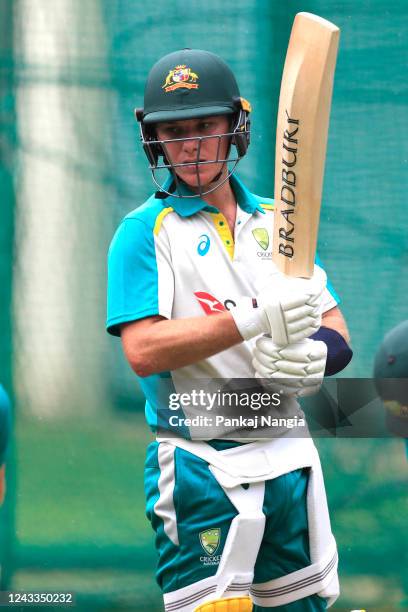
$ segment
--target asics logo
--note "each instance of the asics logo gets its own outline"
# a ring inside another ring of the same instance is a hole
[[[197,252],[200,256],[204,256],[208,253],[210,246],[210,239],[208,235],[204,234],[203,233],[200,237],[200,241],[197,248]]]

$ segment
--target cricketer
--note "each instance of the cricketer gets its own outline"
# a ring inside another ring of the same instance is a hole
[[[338,306],[339,300],[321,267],[316,265],[311,279],[293,279],[282,274],[272,262],[273,200],[253,194],[235,172],[238,162],[247,154],[250,141],[250,104],[241,95],[233,73],[223,60],[209,51],[186,49],[167,54],[154,65],[147,76],[143,108],[136,111],[143,146],[157,189],[154,195],[123,219],[112,241],[108,258],[108,332],[121,338],[124,354],[139,380],[146,397],[146,420],[154,432],[157,426],[157,388],[161,380],[170,380],[176,390],[181,379],[257,379],[268,388],[278,377],[285,380],[284,396],[297,405],[296,397],[316,392],[324,375],[334,374],[345,368],[352,356],[346,324]],[[337,549],[331,529],[319,457],[311,437],[278,436],[249,441],[237,439],[196,440],[179,437],[159,438],[148,446],[145,472],[147,515],[155,532],[158,557],[157,578],[167,612],[276,610],[292,612],[323,611],[338,598]],[[158,178],[160,170],[168,175],[163,184]]]

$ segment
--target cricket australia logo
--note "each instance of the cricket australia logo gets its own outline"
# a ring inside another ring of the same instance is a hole
[[[172,70],[170,70],[162,87],[166,92],[170,92],[180,88],[193,89],[198,89],[199,85],[196,81],[199,79],[198,75],[191,70],[191,68],[184,65],[178,65]]]
[[[204,566],[214,566],[219,565],[221,558],[221,554],[215,555],[219,547],[221,538],[221,528],[212,528],[199,533],[199,537],[200,543],[202,548],[207,555],[200,555],[200,563]]]
[[[209,554],[209,555],[213,555],[217,550],[219,546],[220,542],[221,528],[213,528],[202,532],[199,535],[201,545],[205,552]]]
[[[269,236],[268,231],[264,228],[255,228],[252,232],[252,234],[258,244],[263,250],[257,252],[258,257],[264,258],[269,260],[272,256],[272,252],[268,251],[269,245]]]

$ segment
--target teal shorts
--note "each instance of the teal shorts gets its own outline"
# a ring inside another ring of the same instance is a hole
[[[179,448],[175,449],[174,478],[170,486],[159,465],[157,441],[148,446],[145,470],[146,511],[156,535],[156,547],[159,555],[156,578],[163,593],[172,592],[214,575],[217,571],[220,559],[231,522],[238,513],[210,471],[205,461]],[[265,531],[254,569],[254,583],[259,584],[285,575],[310,565],[306,496],[309,469],[299,469],[266,482],[263,509],[266,519]],[[318,612],[326,610],[326,600],[316,595],[285,605],[271,608],[254,605],[254,610],[265,610],[299,612]],[[164,520],[162,511],[160,518],[155,512],[155,506],[160,497],[166,498],[167,507]],[[223,450],[237,443],[218,443],[217,450]]]

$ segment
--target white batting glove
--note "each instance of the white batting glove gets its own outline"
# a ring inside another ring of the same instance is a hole
[[[315,264],[312,279],[294,278],[288,277],[276,269],[267,278],[256,299],[258,307],[254,308],[251,298],[245,298],[230,311],[240,333],[244,340],[248,340],[260,334],[269,334],[277,345],[283,346],[297,342],[308,337],[317,331],[321,324],[321,305],[327,279],[325,272]]]
[[[270,337],[263,336],[257,340],[252,363],[255,370],[255,376],[263,386],[271,392],[277,392],[283,395],[296,396],[303,396],[312,395],[318,392],[323,381],[327,355],[327,347],[324,342],[305,339],[300,342],[283,347],[275,344]]]

